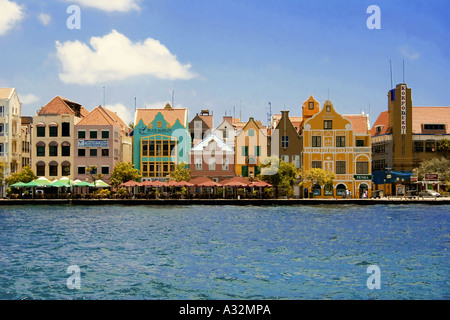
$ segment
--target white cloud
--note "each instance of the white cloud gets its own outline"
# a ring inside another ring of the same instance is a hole
[[[127,12],[133,10],[140,10],[139,4],[140,0],[94,0],[96,1],[88,0],[65,0],[68,2],[74,3],[74,2],[87,7],[94,8],[108,12],[115,12],[113,11],[122,12]]]
[[[32,104],[37,102],[41,99],[39,97],[33,94],[26,94],[24,95],[19,95],[19,98],[22,104]]]
[[[40,14],[39,14],[37,18],[38,18],[38,19],[42,24],[42,25],[46,26],[50,24],[51,20],[51,16],[47,14],[43,13],[42,13]]]
[[[189,79],[195,76],[190,70],[191,66],[190,64],[183,65],[178,62],[176,56],[171,53],[168,49],[157,40],[148,37],[144,42],[139,42],[133,43],[130,39],[113,29],[112,32],[102,37],[92,37],[90,40],[90,47],[86,44],[79,41],[56,42],[57,56],[62,64],[63,72],[59,74],[60,79],[66,83],[79,84],[92,84],[114,80],[122,80],[129,77],[144,75],[148,75],[163,79]]]
[[[405,58],[409,60],[415,60],[419,58],[420,58],[421,55],[410,47],[406,45],[405,45],[397,48],[398,52]]]
[[[14,2],[7,0],[0,0],[0,10],[1,14],[0,17],[0,36],[5,34],[16,25],[24,18],[24,7],[19,5]]]
[[[106,105],[106,108],[114,112],[127,124],[128,124],[134,121],[134,110],[132,110],[128,108],[124,105],[120,103],[110,105]]]

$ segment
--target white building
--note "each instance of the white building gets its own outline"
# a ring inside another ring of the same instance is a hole
[[[5,179],[12,174],[21,170],[21,151],[22,147],[21,138],[21,104],[15,88],[0,88],[0,163],[4,166],[3,173]],[[4,189],[2,184],[0,194],[4,195]]]

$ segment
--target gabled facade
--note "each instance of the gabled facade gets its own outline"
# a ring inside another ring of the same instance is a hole
[[[200,114],[197,113],[195,117],[193,118],[189,124],[189,129],[191,137],[192,145],[193,147],[199,143],[211,133],[214,128],[213,125],[213,115],[210,111],[205,109],[206,110],[201,110]]]
[[[333,104],[329,101],[326,101],[322,109],[316,114],[310,117],[305,121],[302,129],[303,141],[303,168],[305,171],[313,168],[320,168],[335,173],[336,178],[331,189],[327,189],[322,186],[311,186],[310,192],[318,196],[343,196],[347,190],[351,192],[352,197],[361,197],[366,190],[371,195],[371,154],[369,129],[367,116],[361,115],[349,116],[341,115],[335,111]],[[308,112],[312,112],[316,106],[311,105],[311,109],[307,109]]]
[[[218,127],[213,130],[213,133],[226,143],[228,145],[232,148],[234,149],[235,140],[236,132],[236,127],[232,124],[233,120],[234,119],[230,116],[224,116],[222,121],[219,125]]]
[[[74,155],[75,151],[74,142],[74,126],[89,113],[82,105],[56,95],[48,104],[41,108],[33,118],[32,145],[32,169],[39,178],[43,176],[49,179],[59,179],[62,177],[74,178]]]
[[[168,103],[164,109],[137,109],[135,117],[135,127],[133,133],[133,161],[135,168],[139,170],[143,176],[143,180],[154,179],[168,179],[171,172],[174,171],[177,165],[183,162],[188,166],[189,157],[188,153],[191,148],[191,137],[188,128],[188,112],[187,108],[181,109],[174,109]]]
[[[202,177],[207,177],[216,182],[218,182],[235,176],[234,155],[234,149],[225,143],[224,141],[214,134],[211,134],[190,150],[190,160],[189,167],[191,175],[191,178]]]
[[[261,171],[261,161],[267,157],[267,136],[263,129],[256,122],[252,116],[247,123],[237,135],[235,139],[235,167],[237,176],[248,177],[256,177]]]
[[[302,140],[298,133],[298,129],[293,125],[289,116],[289,111],[282,111],[281,116],[275,128],[272,132],[271,136],[268,137],[268,152],[270,156],[276,156],[282,161],[288,163],[293,163],[297,168],[301,168]]]
[[[108,183],[115,165],[119,162],[131,162],[131,130],[114,112],[104,107],[100,106],[93,110],[84,118],[75,125],[75,133],[74,178],[84,181],[92,179],[86,168],[93,166],[97,166],[97,171],[91,173],[100,173],[104,175],[102,179]]]
[[[21,104],[15,88],[0,88],[0,162],[4,164],[4,176],[5,178],[21,170],[21,135]]]

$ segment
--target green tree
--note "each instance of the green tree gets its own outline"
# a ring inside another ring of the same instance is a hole
[[[444,138],[445,139],[441,139],[438,143],[438,149],[439,151],[443,151],[443,154],[444,158],[447,158],[447,155],[450,150],[450,141],[448,139]]]
[[[450,180],[450,160],[440,157],[442,158],[435,158],[428,160],[422,161],[419,167],[415,169],[418,174],[419,179],[423,179],[425,174],[430,173],[438,173],[440,181],[445,181]]]
[[[19,172],[13,174],[9,177],[5,179],[6,184],[9,185],[16,184],[14,183],[20,182],[27,183],[32,181],[36,179],[37,177],[32,170],[30,166],[26,166]]]
[[[86,168],[87,174],[89,174],[95,186],[95,181],[98,180],[102,179],[104,176],[103,174],[98,172],[97,170],[97,166],[93,165],[91,166]]]
[[[190,171],[188,166],[185,162],[181,162],[183,163],[178,164],[175,170],[170,173],[170,178],[178,182],[181,181],[189,181],[190,179]]]
[[[142,177],[138,170],[134,168],[133,164],[129,162],[120,162],[115,165],[115,166],[111,174],[111,178],[110,181],[113,186],[117,186],[125,182],[132,180],[137,181]]]
[[[332,172],[327,171],[320,168],[313,168],[311,169],[306,171],[300,172],[302,181],[302,185],[310,184],[311,186],[316,185],[322,186],[320,187],[322,188],[329,187],[333,185],[333,182],[335,178],[335,174]]]
[[[262,167],[261,174],[257,176],[260,179],[271,184],[275,187],[276,196],[278,196],[278,188],[282,188],[284,191],[286,196],[291,197],[293,194],[293,186],[295,177],[298,173],[298,171],[294,164],[281,161],[276,157],[273,156],[263,159],[262,163]]]

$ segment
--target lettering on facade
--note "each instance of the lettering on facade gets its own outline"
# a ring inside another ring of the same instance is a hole
[[[401,133],[402,135],[406,135],[406,121],[407,111],[406,92],[406,85],[401,85]]]
[[[78,148],[84,148],[89,147],[93,148],[98,147],[108,147],[108,141],[106,140],[78,140]]]
[[[145,126],[139,129],[140,136],[141,135],[160,134],[171,135],[172,131],[171,129],[159,128],[155,128],[157,129],[151,128],[151,129],[146,126]]]

